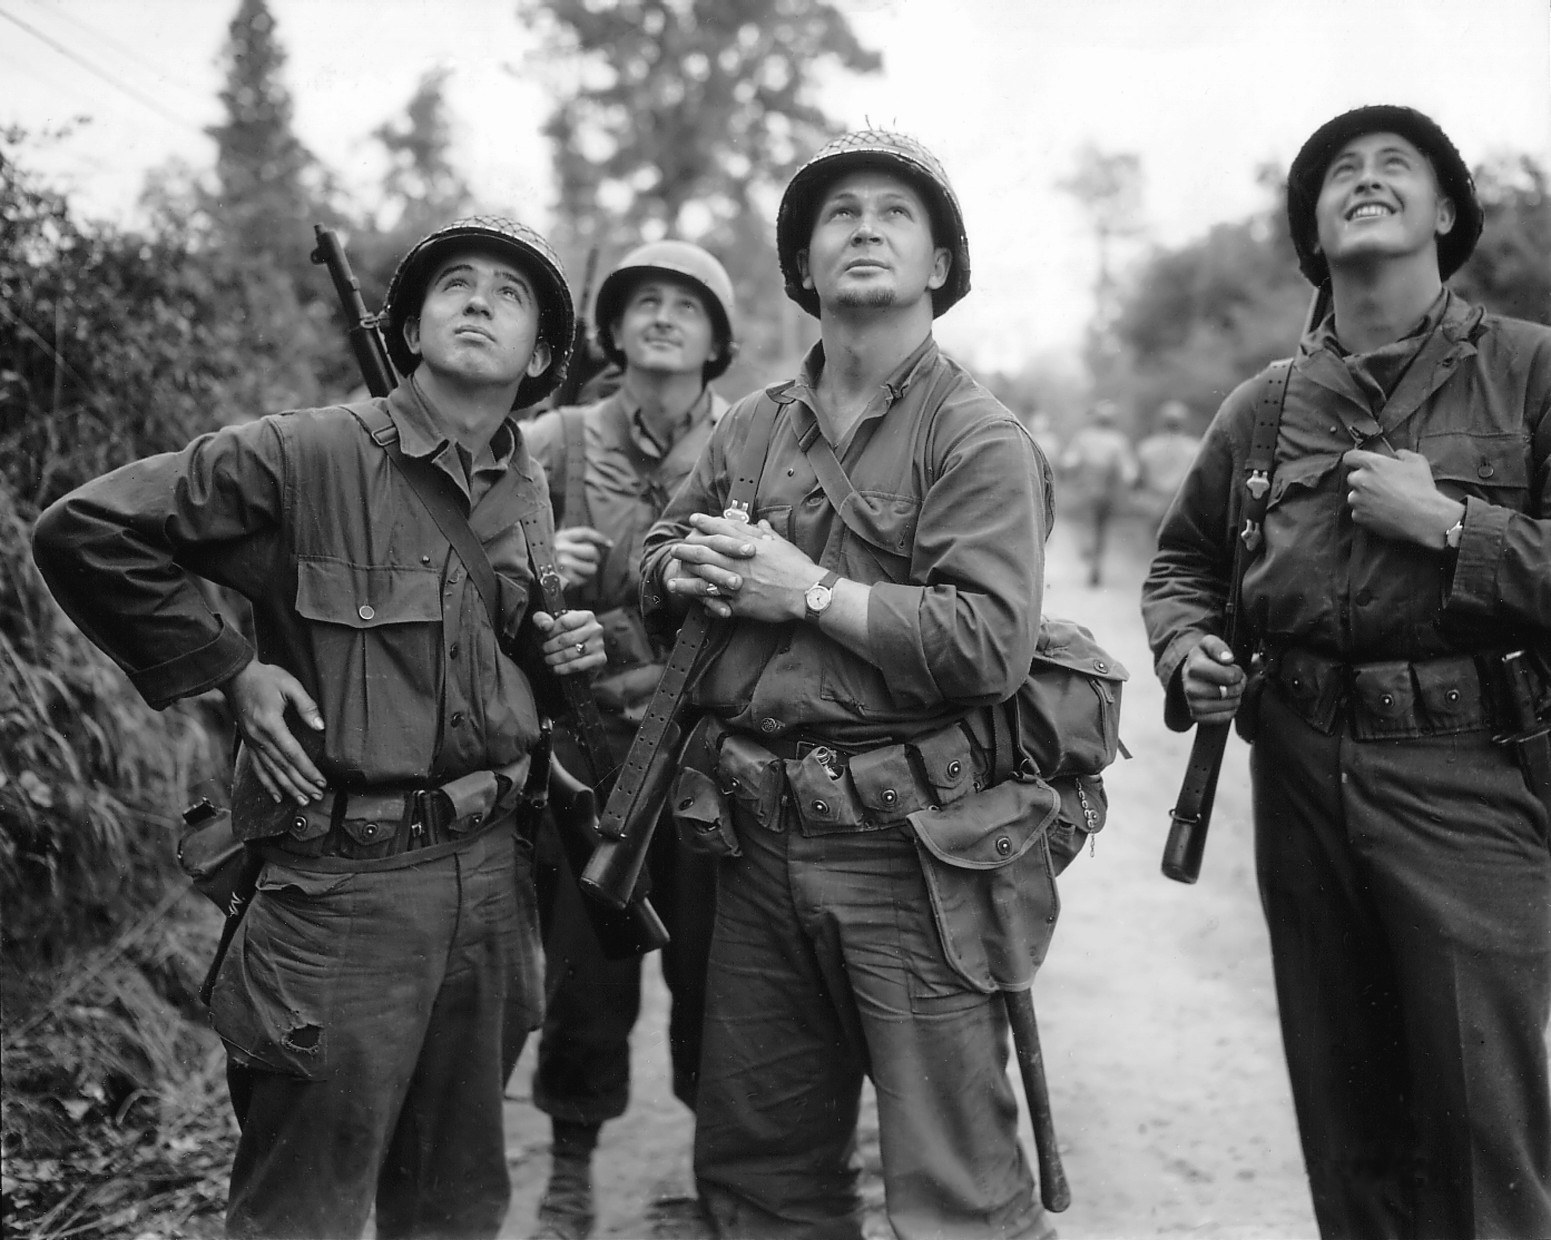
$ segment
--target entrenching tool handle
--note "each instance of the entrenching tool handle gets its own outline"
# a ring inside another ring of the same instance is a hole
[[[1171,824],[1162,859],[1162,873],[1172,880],[1189,884],[1196,882],[1199,876],[1213,805],[1214,795],[1231,723],[1198,724],[1186,773],[1176,805],[1171,813]]]
[[[1070,1206],[1071,1196],[1059,1151],[1032,997],[1029,990],[1011,991],[1002,991],[1034,1134],[1042,1203],[1049,1212],[1062,1212]]]

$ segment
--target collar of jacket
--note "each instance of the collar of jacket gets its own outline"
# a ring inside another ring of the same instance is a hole
[[[406,456],[435,459],[446,453],[455,453],[454,442],[437,423],[414,384],[406,382],[400,384],[386,397],[387,409],[398,432],[400,449]],[[529,456],[514,420],[508,416],[498,427],[489,444],[491,459],[475,463],[477,467],[513,467],[530,480],[536,477],[536,467]],[[461,475],[462,469],[460,464],[456,472]]]
[[[1462,360],[1475,356],[1484,312],[1446,288],[1444,308],[1436,329],[1426,337],[1410,367],[1376,416],[1378,425],[1387,433],[1415,413],[1428,398],[1451,377]],[[1364,417],[1374,416],[1368,401],[1341,357],[1327,346],[1327,319],[1303,337],[1294,366],[1295,374],[1322,387],[1354,407]]]

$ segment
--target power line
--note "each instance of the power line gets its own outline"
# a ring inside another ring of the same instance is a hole
[[[153,99],[90,62],[70,48],[37,29],[8,11],[0,8],[0,16],[8,20],[60,54],[131,97],[167,120],[202,136],[206,136],[203,129],[188,122],[185,118],[168,111]]]
[[[116,56],[123,60],[134,63],[160,82],[164,82],[184,91],[191,97],[208,100],[211,94],[208,90],[192,86],[174,74],[150,62],[134,49],[105,32],[85,23],[61,6],[48,4],[46,0],[32,0],[33,4],[41,8],[55,18],[66,22],[105,45]]]

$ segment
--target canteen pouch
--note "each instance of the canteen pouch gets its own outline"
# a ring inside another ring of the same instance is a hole
[[[680,844],[689,852],[721,859],[741,856],[732,821],[731,805],[716,776],[721,741],[727,734],[715,717],[704,716],[690,731],[680,754],[680,768],[669,802]]]
[[[1059,811],[1059,794],[1038,779],[1010,779],[937,808],[909,814],[946,960],[966,985],[982,993],[1026,987],[1045,956],[1059,909],[1051,858],[1045,845],[1046,833]]]
[[[245,869],[249,863],[248,849],[235,834],[230,808],[216,806],[207,798],[203,798],[182,812],[184,825],[177,846],[177,859],[196,890],[224,913],[230,909],[233,895],[243,883]]]
[[[1043,778],[1049,780],[1061,775],[1097,773],[1107,767],[1123,749],[1119,735],[1121,693],[1129,672],[1094,640],[1089,630],[1068,620],[1042,618],[1035,654],[1029,671],[1014,697],[1019,746]]]

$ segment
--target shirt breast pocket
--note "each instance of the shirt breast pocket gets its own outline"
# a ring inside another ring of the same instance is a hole
[[[908,583],[920,503],[912,497],[869,491],[855,491],[848,497],[844,514],[845,529],[842,541],[843,575],[870,584],[880,581]]]
[[[442,612],[439,572],[434,568],[388,565],[365,566],[330,557],[299,557],[296,611],[308,624],[317,674],[316,690],[326,723],[330,752],[349,769],[365,772],[425,767],[434,752]]]
[[[1439,489],[1458,501],[1472,496],[1493,504],[1523,511],[1528,504],[1530,471],[1526,442],[1522,436],[1510,433],[1485,435],[1466,432],[1453,432],[1425,436],[1420,440],[1419,450],[1428,460]]]

